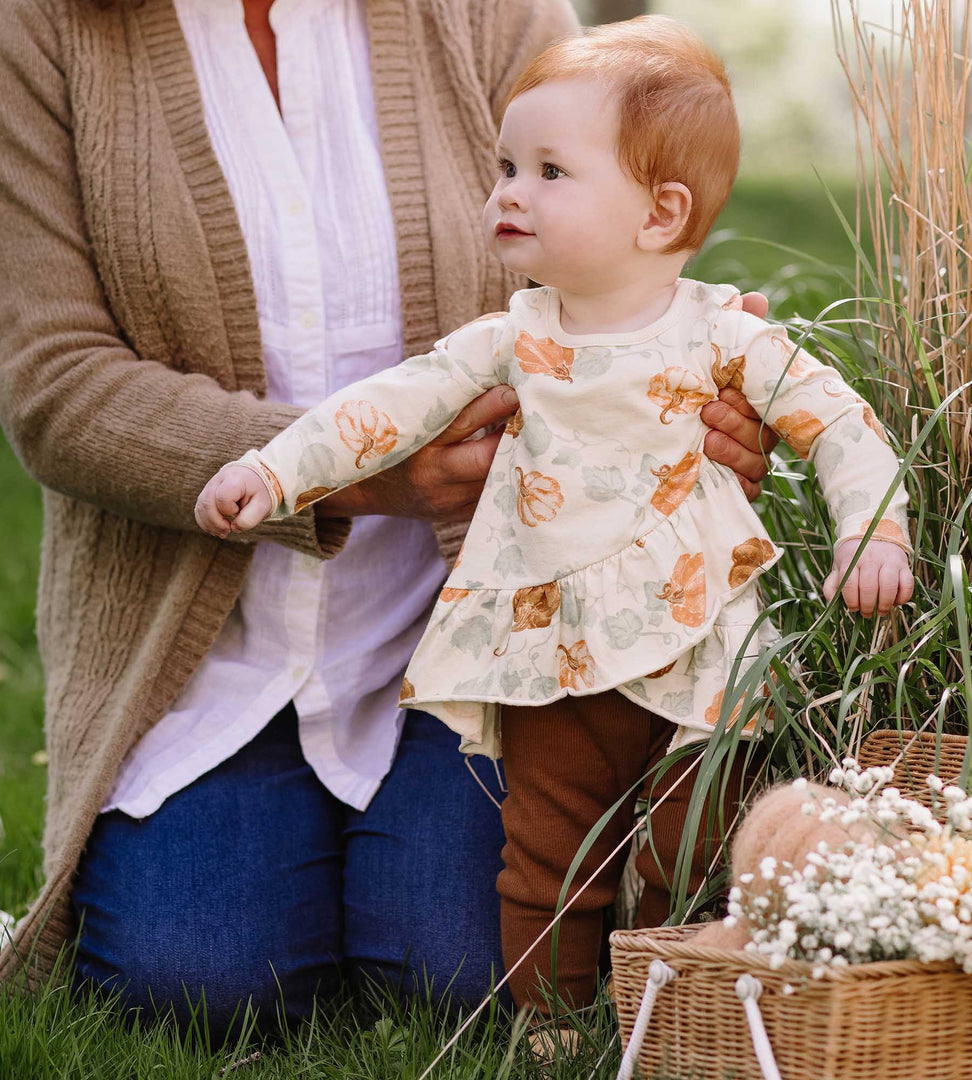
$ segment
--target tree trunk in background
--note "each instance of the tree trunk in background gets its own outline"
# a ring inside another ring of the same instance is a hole
[[[646,13],[651,5],[649,0],[588,0],[587,7],[589,14],[589,24],[597,24],[626,20]]]

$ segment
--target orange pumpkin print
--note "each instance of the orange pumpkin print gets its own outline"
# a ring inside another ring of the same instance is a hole
[[[703,382],[700,376],[680,367],[673,366],[666,368],[664,372],[651,377],[647,394],[650,400],[661,407],[660,422],[670,424],[669,414],[689,414],[697,411],[708,402],[714,400],[714,395],[703,388]]]
[[[550,338],[537,339],[523,330],[517,336],[514,347],[514,353],[522,370],[526,373],[549,375],[556,379],[572,383],[571,370],[575,353],[571,348],[562,347]]]
[[[581,639],[568,648],[561,644],[556,647],[559,655],[559,680],[561,687],[579,691],[593,686],[595,665],[585,640]]]
[[[741,294],[737,293],[722,305],[722,310],[743,310],[743,302]]]
[[[348,401],[343,403],[335,414],[334,418],[342,442],[357,455],[355,463],[356,468],[362,468],[365,459],[385,456],[396,446],[397,429],[389,417],[367,401]]]
[[[517,438],[523,428],[524,420],[522,410],[518,408],[514,415],[507,420],[504,431],[513,438]]]
[[[563,504],[563,496],[559,484],[554,478],[545,476],[536,470],[525,474],[520,467],[516,467],[517,484],[516,507],[521,521],[529,527],[535,527],[538,523],[552,520]]]
[[[295,502],[295,513],[300,511],[307,506],[331,493],[331,492],[336,489],[318,486],[299,494]]]
[[[715,696],[705,712],[705,722],[714,728],[718,724],[722,706],[725,690],[721,689]],[[726,723],[726,730],[732,728],[737,722],[740,716],[743,702],[742,697],[734,707]],[[742,730],[746,732],[754,731],[758,717],[758,712],[744,726]]]
[[[657,679],[662,677],[672,671],[676,665],[677,661],[676,660],[661,668],[642,677],[646,679]]]
[[[560,586],[557,580],[543,584],[519,589],[514,594],[512,602],[513,612],[513,621],[511,633],[532,629],[545,628],[549,626],[555,613],[560,608],[561,596]],[[504,656],[508,646],[493,651],[495,656]]]
[[[813,371],[819,369],[822,365],[803,350],[797,349],[787,337],[778,334],[772,336],[770,340],[780,353],[785,366],[785,372],[787,376],[795,378],[802,378],[808,375]]]
[[[713,360],[711,366],[711,376],[718,390],[729,387],[742,391],[743,387],[743,378],[746,360],[745,355],[740,355],[723,360],[722,351],[718,345],[712,343]]]
[[[404,678],[402,684],[400,692],[399,701],[400,702],[414,698],[415,694],[415,688],[408,678]]]
[[[771,425],[785,442],[803,459],[807,458],[813,443],[816,438],[824,429],[822,422],[806,410],[799,409],[794,412],[780,417]]]
[[[876,416],[873,410],[863,399],[859,399],[862,409],[864,422],[884,443],[888,443],[888,436],[883,426]]]
[[[660,469],[651,469],[652,473],[658,478],[658,484],[649,501],[652,506],[666,516],[670,515],[687,496],[695,484],[699,474],[702,454],[688,452],[675,466],[662,465]]]
[[[705,614],[705,601],[706,593],[703,555],[699,553],[694,555],[682,554],[677,560],[670,579],[656,595],[670,604],[672,617],[676,622],[689,627],[698,627],[703,623]]]
[[[775,552],[773,544],[766,539],[753,537],[734,547],[732,551],[732,565],[728,575],[728,583],[731,588],[737,588],[746,582],[760,566],[774,556]]]
[[[449,587],[444,587],[440,590],[439,599],[445,602],[454,602],[469,595],[469,590],[460,589]]]
[[[896,523],[889,519],[880,519],[872,535],[871,539],[885,540],[897,544],[910,551],[910,543],[901,528]],[[867,519],[860,527],[862,535],[870,527],[872,519]]]

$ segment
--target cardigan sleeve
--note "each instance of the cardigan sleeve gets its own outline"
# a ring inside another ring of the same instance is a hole
[[[821,363],[791,342],[783,329],[738,312],[743,334],[729,354],[716,356],[712,371],[719,386],[741,377],[741,390],[753,407],[798,455],[812,463],[836,528],[836,544],[864,536],[889,492],[891,496],[874,529],[873,538],[893,542],[910,553],[912,549],[908,535],[907,496],[904,485],[896,482],[899,462],[874,411],[841,377],[835,369]]]
[[[85,226],[74,153],[71,111],[58,28],[44,7],[19,1],[6,6],[0,42],[0,291],[0,421],[13,448],[28,471],[45,487],[132,519],[157,526],[198,531],[192,511],[198,490],[221,462],[267,440],[301,414],[300,410],[224,389],[205,374],[183,374],[160,363],[138,359],[109,310],[91,254]],[[315,555],[335,554],[342,547],[350,523],[309,515],[284,527],[269,522],[249,534],[249,541],[270,538]]]
[[[434,349],[343,388],[311,409],[260,451],[251,451],[238,462],[257,470],[276,499],[275,517],[286,517],[341,489],[402,461],[441,433],[468,403],[507,378],[499,344],[510,319],[505,312],[478,318],[435,344]]]

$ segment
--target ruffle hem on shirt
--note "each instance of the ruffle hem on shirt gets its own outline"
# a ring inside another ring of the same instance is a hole
[[[766,618],[754,633],[760,610],[756,580],[782,556],[749,507],[721,506],[717,528],[700,529],[688,500],[621,551],[552,581],[516,589],[466,588],[460,570],[455,570],[442,592],[406,674],[399,705],[423,709],[441,719],[461,736],[463,752],[500,756],[498,721],[500,704],[540,706],[569,695],[585,696],[617,689],[633,701],[680,725],[672,747],[709,735],[715,727],[737,655],[745,651],[733,677],[736,682],[777,633]],[[667,580],[658,580],[660,567],[670,567]]]

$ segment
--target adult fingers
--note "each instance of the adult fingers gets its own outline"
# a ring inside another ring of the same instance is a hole
[[[501,422],[514,413],[518,407],[518,400],[515,392],[510,386],[502,385],[492,388],[472,401],[461,411],[447,428],[437,436],[430,445],[446,445],[460,442],[482,428]]]
[[[768,312],[769,302],[767,298],[764,294],[757,292],[749,292],[742,295],[742,306],[744,311],[764,320]]]
[[[771,452],[779,441],[779,437],[762,419],[743,394],[733,387],[725,387],[720,390],[717,401],[709,403],[703,408],[702,417],[705,422],[729,435],[756,452]]]
[[[765,477],[768,471],[768,466],[761,455],[751,450],[720,430],[712,430],[706,434],[703,445],[704,452],[710,459],[731,469],[756,485]]]
[[[499,430],[486,435],[479,439],[470,440],[450,445],[437,456],[437,466],[441,482],[448,484],[477,483],[481,485],[487,476],[492,460],[503,433]]]
[[[748,501],[752,503],[763,493],[760,484],[751,481],[740,473],[736,471],[735,475]]]

